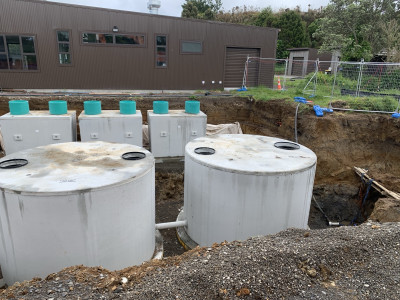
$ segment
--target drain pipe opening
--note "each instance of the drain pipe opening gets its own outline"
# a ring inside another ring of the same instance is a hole
[[[28,160],[24,159],[9,159],[11,160],[7,160],[0,162],[0,168],[3,169],[11,169],[18,168],[24,166],[28,164]]]

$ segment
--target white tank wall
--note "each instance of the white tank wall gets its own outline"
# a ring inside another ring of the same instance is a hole
[[[169,110],[169,114],[156,114],[150,110],[147,113],[149,128],[149,139],[151,151],[155,157],[177,157],[185,155],[185,147],[187,143],[196,138],[201,137],[206,135],[207,117],[201,110],[198,114],[191,114],[185,113],[185,110]]]
[[[97,141],[103,141],[136,145],[142,147],[142,115],[140,110],[136,110],[136,114],[121,114],[119,110],[103,110],[101,114],[97,115],[86,115],[84,111],[82,111],[78,118],[79,122],[80,136],[82,142]]]
[[[261,176],[226,172],[200,165],[188,158],[185,162],[185,199],[184,210],[188,223],[187,231],[190,237],[201,246],[210,246],[216,242],[243,240],[253,236],[272,234],[291,227],[307,229],[307,225],[315,170],[315,166],[305,171],[295,174],[286,174],[279,176]]]
[[[211,156],[203,156],[204,160],[193,159],[193,148],[202,145],[215,148],[218,153],[219,148],[228,149],[241,142],[233,141],[232,146],[224,142],[218,143],[218,136],[214,142],[210,139],[206,139],[209,143],[197,142],[195,147],[189,143],[186,148],[185,165],[185,176],[184,213],[188,222],[187,233],[199,246],[210,246],[216,242],[244,240],[253,236],[272,234],[291,227],[300,228],[307,228],[309,212],[316,166],[316,158],[313,152],[310,159],[314,161],[310,166],[297,171],[279,172],[246,172],[225,169],[233,158],[220,157],[221,164],[213,164]],[[255,158],[253,153],[257,153],[257,147],[249,143],[248,147],[244,146],[250,153],[243,153],[258,167],[265,163],[270,164],[271,160]],[[240,159],[242,153],[233,151],[236,161]],[[272,152],[271,157],[278,155]]]
[[[67,114],[61,115],[52,115],[47,111],[32,111],[26,115],[12,115],[8,113],[0,117],[0,127],[5,149],[5,153],[8,155],[18,151],[44,145],[59,143],[71,142],[76,141],[77,130],[76,121],[76,111],[68,111]]]
[[[128,172],[120,183],[104,187],[57,193],[53,192],[15,192],[9,189],[0,188],[0,262],[5,282],[10,285],[17,281],[29,280],[34,277],[44,277],[65,267],[82,264],[86,266],[102,266],[110,270],[120,269],[134,265],[138,265],[147,260],[151,259],[155,248],[155,212],[154,159],[150,153],[143,149],[149,156],[144,168],[152,164],[150,168],[135,177]],[[121,150],[118,144],[108,144],[120,149],[115,151]],[[142,148],[131,146],[137,151]],[[129,170],[129,162],[125,163]],[[124,151],[133,149],[128,147]],[[99,176],[103,176],[100,170]],[[3,169],[1,175],[5,174]]]

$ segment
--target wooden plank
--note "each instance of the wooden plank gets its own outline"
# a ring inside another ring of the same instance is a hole
[[[373,179],[372,186],[382,194],[385,195],[392,197],[397,200],[400,200],[400,194],[397,193],[389,190],[379,183]],[[371,177],[367,175],[368,170],[366,170],[355,166],[353,167],[356,173],[361,177],[363,177],[368,180],[368,181],[372,179]]]

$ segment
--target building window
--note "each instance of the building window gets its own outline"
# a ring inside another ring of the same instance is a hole
[[[141,34],[124,34],[102,33],[93,33],[84,32],[82,35],[82,44],[96,44],[100,45],[104,44],[115,45],[121,45],[140,46],[145,47],[145,35]]]
[[[87,43],[104,44],[113,44],[113,35],[111,34],[91,33],[83,33],[82,35],[82,39],[83,43]]]
[[[118,44],[140,45],[143,46],[145,45],[145,36],[143,35],[115,35],[115,43]]]
[[[71,60],[70,37],[70,31],[61,30],[57,31],[57,35],[58,53],[58,58],[59,64],[64,65],[71,65],[72,61]]]
[[[181,53],[190,54],[201,54],[202,52],[202,42],[200,41],[181,41]]]
[[[163,35],[157,35],[156,38],[156,67],[161,68],[166,68],[167,66],[167,36]]]
[[[35,50],[35,36],[4,35],[0,35],[0,69],[11,70],[38,70],[37,62],[37,58]]]

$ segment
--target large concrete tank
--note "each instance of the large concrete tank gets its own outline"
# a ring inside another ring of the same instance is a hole
[[[306,147],[284,140],[270,137],[251,135],[219,135],[212,137],[198,138],[188,143],[185,150],[184,211],[180,218],[187,218],[188,224],[185,229],[191,240],[202,246],[210,246],[215,242],[239,240],[244,240],[252,236],[273,234],[290,227],[307,228],[307,224],[317,159],[315,154]]]
[[[6,284],[30,279],[37,276],[42,277],[72,265],[101,266],[113,270],[139,264],[152,258],[155,248],[155,201],[154,178],[154,158],[152,154],[141,147],[125,144],[114,144],[103,142],[91,143],[67,143],[50,145],[17,152],[0,159],[0,264]]]

